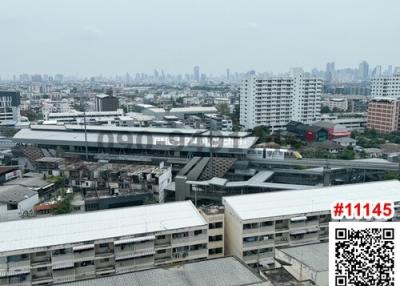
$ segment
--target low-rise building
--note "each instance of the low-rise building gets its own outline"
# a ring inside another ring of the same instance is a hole
[[[29,216],[33,216],[34,212],[33,211],[34,206],[39,202],[39,197],[38,192],[34,191],[27,187],[18,185],[11,185],[9,186],[0,186],[0,222],[5,221],[21,219],[21,218]]]
[[[208,252],[209,258],[215,258],[224,256],[224,207],[220,206],[214,206],[203,207],[199,208],[200,213],[202,214],[204,218],[208,223],[209,227],[208,234],[208,242],[209,240],[208,248]]]
[[[275,259],[284,263],[284,268],[300,282],[305,281],[311,281],[318,286],[329,286],[329,281],[328,272],[329,268],[328,253],[328,243],[318,243],[307,245],[287,248],[275,249]]]
[[[142,271],[104,277],[100,277],[93,279],[68,283],[64,286],[92,286],[103,285],[124,286],[128,285],[133,286],[162,286],[169,285],[177,286],[179,285],[192,286],[272,286],[273,285],[250,269],[235,257],[225,257],[206,261],[190,262],[181,265],[177,265],[166,268],[160,267]]]
[[[208,255],[208,224],[189,200],[184,202],[115,209],[112,210],[64,215],[0,223],[0,230],[1,235],[0,248],[0,285],[31,285],[61,283],[86,279],[113,274],[118,274],[152,268],[156,266],[179,262],[206,259]]]
[[[225,254],[234,255],[244,260],[244,262],[252,266],[260,265],[267,267],[275,267],[274,253],[275,249],[328,241],[329,228],[328,224],[331,219],[330,213],[332,204],[339,198],[344,201],[356,198],[361,201],[374,200],[378,198],[383,201],[393,201],[395,205],[395,221],[400,217],[400,203],[399,180],[365,183],[336,186],[314,189],[280,192],[273,192],[239,196],[223,197],[223,203],[225,210]]]

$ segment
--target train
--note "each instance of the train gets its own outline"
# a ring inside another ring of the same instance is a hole
[[[247,157],[249,159],[260,159],[279,160],[283,160],[289,158],[298,160],[302,159],[302,156],[298,151],[289,149],[262,148],[252,148],[248,150]]]

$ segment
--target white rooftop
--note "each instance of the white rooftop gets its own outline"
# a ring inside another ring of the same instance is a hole
[[[177,229],[189,227],[201,226],[206,224],[206,222],[194,206],[190,200],[182,202],[159,204],[91,212],[79,214],[62,215],[43,218],[27,219],[0,223],[0,252],[51,246],[58,245],[109,238],[138,235],[172,229]]]
[[[101,131],[109,130],[111,127],[103,126],[91,126],[88,127],[87,140],[89,146],[110,146],[116,148],[143,148],[143,146],[154,146],[161,149],[168,148],[184,147],[201,148],[209,148],[211,140],[213,148],[236,149],[247,149],[252,147],[257,140],[257,137],[230,137],[214,136],[211,138],[203,136],[201,132],[197,133],[193,133],[199,130],[188,129],[188,130],[183,129],[179,130],[179,134],[171,135],[167,133],[174,133],[176,129],[150,128],[141,128],[146,132],[150,132],[142,134],[132,133],[122,137],[117,131],[123,131],[124,127],[112,127],[115,132],[105,133]],[[35,144],[54,144],[68,146],[83,146],[85,142],[85,134],[82,125],[81,130],[70,131],[63,126],[45,126],[46,128],[23,129],[13,136],[13,141],[16,142]],[[164,131],[165,134],[149,133],[153,131],[160,132]],[[133,130],[133,128],[125,127],[127,131]],[[139,128],[135,128],[139,133]]]
[[[395,180],[384,181],[344,185],[310,189],[304,190],[283,191],[257,194],[223,197],[223,204],[233,210],[241,220],[246,220],[298,214],[313,212],[326,211],[330,209],[332,204],[338,200],[345,201],[352,200],[367,201],[369,200],[374,201],[378,199],[381,201],[387,200],[389,201],[400,202],[400,181]]]
[[[218,112],[218,110],[213,106],[206,107],[202,106],[191,106],[189,107],[184,107],[172,108],[170,109],[170,113],[186,113],[184,112],[190,113],[194,113],[213,112]]]

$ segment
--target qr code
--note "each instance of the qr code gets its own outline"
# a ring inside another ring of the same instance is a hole
[[[334,254],[331,249],[329,254],[334,255],[333,270],[331,266],[329,271],[334,272],[334,281],[329,285],[340,286],[392,286],[399,285],[395,278],[395,265],[396,241],[397,237],[395,229],[391,223],[380,223],[381,227],[368,226],[368,223],[359,223],[357,228],[347,226],[343,223],[337,223],[332,234],[334,241],[330,241],[330,248],[334,247]]]

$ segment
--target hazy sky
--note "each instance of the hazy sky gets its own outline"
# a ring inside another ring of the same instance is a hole
[[[246,71],[250,70],[283,72],[294,66],[301,66],[307,69],[318,67],[324,68],[326,61],[335,61],[337,67],[356,66],[364,59],[372,65],[400,65],[400,0],[201,0],[0,0],[0,75],[6,76],[23,73],[58,73],[88,75],[147,72],[163,68],[166,72],[177,73],[192,72],[194,65],[199,65],[202,73],[223,74],[228,67],[233,71]]]

